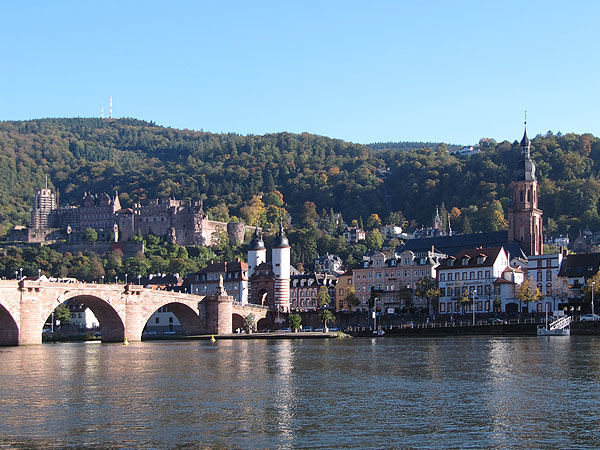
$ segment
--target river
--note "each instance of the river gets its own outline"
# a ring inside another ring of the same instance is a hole
[[[0,448],[52,448],[297,449],[382,449],[405,448],[426,449],[467,448],[516,449],[553,448],[600,449],[599,415],[600,395],[600,337],[573,336],[564,338],[494,338],[486,337],[438,338],[365,338],[322,340],[242,340],[143,342],[128,344],[70,343],[0,348]]]

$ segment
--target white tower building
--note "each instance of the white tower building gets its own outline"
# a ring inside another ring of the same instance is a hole
[[[255,234],[249,245],[248,258],[248,279],[254,274],[255,268],[266,261],[266,249],[263,242],[262,237],[259,232],[257,227]]]
[[[272,246],[272,267],[275,278],[274,285],[274,305],[276,310],[282,312],[289,312],[290,306],[290,294],[289,290],[290,286],[290,246],[287,238],[284,234],[282,224],[280,224],[280,231],[278,235],[274,240]]]

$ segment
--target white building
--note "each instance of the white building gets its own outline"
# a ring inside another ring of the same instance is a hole
[[[494,300],[498,297],[501,302],[501,308],[505,311],[509,303],[514,303],[514,287],[522,281],[522,272],[510,267],[508,257],[502,246],[492,248],[480,248],[464,250],[446,259],[437,267],[438,283],[440,293],[438,310],[440,314],[454,314],[462,312],[472,312],[473,300],[475,304],[475,311],[479,313],[490,313],[494,311]],[[469,294],[470,302],[461,304],[458,300],[465,296],[465,292]]]
[[[167,306],[163,306],[156,311],[150,318],[146,324],[145,332],[150,333],[170,331],[178,332],[182,332],[183,330],[180,323],[175,315],[171,312]]]
[[[563,253],[554,254],[532,255],[528,257],[528,277],[531,289],[538,289],[543,296],[542,300],[528,305],[529,312],[536,312],[540,313],[545,311],[547,306],[549,312],[554,311],[558,309],[558,304],[566,301],[567,291],[559,280],[559,274],[563,259]]]
[[[97,329],[99,326],[99,321],[91,310],[85,305],[81,303],[71,303],[66,306],[69,308],[71,316],[70,324],[76,327],[80,330]]]

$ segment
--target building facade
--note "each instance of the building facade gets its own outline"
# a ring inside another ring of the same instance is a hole
[[[517,272],[510,269],[508,256],[502,247],[493,248],[479,248],[462,251],[446,259],[437,267],[439,296],[438,313],[443,314],[453,314],[472,311],[473,302],[474,298],[476,312],[487,313],[494,311],[494,300],[501,295],[500,288],[494,288],[501,284],[507,284],[503,281],[515,281],[507,280],[504,275],[508,267],[510,275]],[[504,304],[510,302],[512,298],[500,298]],[[472,300],[462,302],[461,299],[467,297]],[[504,290],[505,297],[511,292]],[[499,280],[498,284],[494,283]]]
[[[415,291],[418,280],[423,278],[436,279],[436,270],[442,258],[446,256],[432,249],[418,255],[409,250],[389,258],[382,252],[374,252],[369,259],[363,261],[361,267],[353,269],[353,285],[360,302],[360,309],[365,310],[369,308],[368,301],[373,292],[376,297],[377,309],[390,313],[395,312],[408,305],[416,307],[425,307],[421,299],[415,297]]]
[[[223,280],[223,285],[228,294],[233,297],[234,301],[244,304],[248,304],[248,264],[239,260],[234,262],[212,263],[198,272],[187,276],[182,285],[187,286],[189,293],[202,296],[215,295],[221,279]]]

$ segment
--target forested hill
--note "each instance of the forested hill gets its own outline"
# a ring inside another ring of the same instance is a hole
[[[123,207],[150,198],[171,196],[180,199],[204,199],[205,207],[214,219],[225,220],[234,215],[247,221],[273,220],[274,215],[256,214],[248,208],[261,195],[265,208],[290,213],[295,224],[310,210],[304,202],[313,202],[317,213],[341,212],[347,222],[377,213],[383,219],[398,211],[414,226],[429,223],[437,205],[451,214],[453,229],[480,231],[503,227],[510,194],[508,186],[520,154],[518,142],[482,141],[480,154],[466,157],[452,157],[441,144],[403,151],[396,148],[375,150],[366,146],[309,134],[276,133],[262,136],[210,133],[172,129],[133,119],[46,119],[19,122],[0,122],[0,236],[11,226],[28,222],[31,199],[36,189],[43,186],[46,174],[51,188],[60,190],[60,204],[79,204],[85,190],[94,193],[119,191]],[[598,213],[600,141],[590,134],[549,134],[532,139],[532,154],[540,183],[540,203],[549,231],[576,232],[585,224],[600,230]]]

